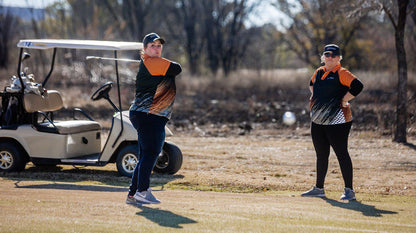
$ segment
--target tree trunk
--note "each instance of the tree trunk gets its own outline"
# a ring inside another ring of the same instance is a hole
[[[208,64],[211,72],[212,72],[215,76],[220,66],[219,61],[219,56],[218,54],[220,49],[218,44],[217,43],[216,37],[220,33],[216,31],[217,29],[216,25],[218,25],[213,17],[214,7],[214,2],[212,1],[202,1],[204,11],[203,14],[205,26],[204,30],[205,38],[207,42],[207,54]]]
[[[185,48],[189,63],[190,75],[199,75],[200,72],[199,69],[200,53],[203,46],[203,39],[198,36],[200,34],[198,31],[199,26],[202,22],[200,14],[202,14],[200,4],[198,0],[188,1],[187,5],[185,1],[182,1],[182,12],[184,24],[184,30],[186,34]]]
[[[8,64],[9,53],[9,49],[8,44],[9,46],[9,41],[13,39],[13,29],[14,21],[15,21],[13,16],[7,12],[6,14],[2,15],[0,15],[0,68],[6,68]]]
[[[407,141],[406,137],[407,123],[407,67],[406,54],[404,44],[404,38],[407,6],[410,0],[397,0],[398,5],[399,9],[399,13],[395,35],[396,51],[398,66],[398,88],[396,122],[396,131],[394,137],[394,141],[402,143],[406,143]]]

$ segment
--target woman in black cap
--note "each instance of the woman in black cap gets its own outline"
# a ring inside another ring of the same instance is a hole
[[[317,197],[325,197],[324,186],[324,182],[328,167],[328,160],[331,146],[335,152],[341,169],[345,187],[341,200],[356,200],[355,193],[353,189],[353,169],[351,159],[348,150],[348,138],[352,123],[352,119],[349,101],[359,94],[363,88],[362,82],[346,69],[341,66],[340,62],[342,58],[340,48],[334,44],[330,44],[325,46],[323,54],[321,58],[325,65],[316,70],[310,80],[310,90],[312,94],[310,99],[311,129],[311,135],[317,158],[316,169],[317,174],[315,186],[310,190],[302,194],[302,196]]]
[[[154,166],[161,151],[165,138],[165,125],[170,118],[176,93],[175,78],[182,70],[180,64],[161,57],[163,46],[165,40],[155,33],[150,33],[144,37],[142,58],[136,78],[136,90],[135,99],[130,108],[130,120],[137,131],[138,135],[138,148],[140,156],[140,160],[136,166],[131,181],[129,192],[126,201],[127,204],[154,204],[161,202],[153,196],[150,187],[150,176]]]

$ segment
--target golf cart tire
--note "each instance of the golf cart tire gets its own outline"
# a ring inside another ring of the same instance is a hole
[[[116,162],[117,169],[119,174],[123,176],[132,177],[134,169],[139,160],[138,153],[138,145],[136,144],[131,144],[122,148],[119,152],[117,157]]]
[[[165,142],[163,146],[162,152],[157,161],[153,170],[155,172],[165,174],[175,174],[181,167],[183,160],[183,156],[181,151],[178,146],[173,143],[169,142]]]
[[[24,170],[27,161],[22,151],[21,150],[15,143],[11,142],[0,142],[0,171],[7,172],[18,172]]]

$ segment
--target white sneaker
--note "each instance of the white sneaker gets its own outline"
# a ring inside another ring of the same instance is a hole
[[[320,189],[322,188],[317,188],[315,185],[312,189],[305,192],[301,194],[301,196],[306,197],[325,197],[325,193],[324,188]]]
[[[344,194],[341,194],[343,195],[339,198],[342,200],[347,200],[349,201],[356,200],[355,193],[353,189],[348,188],[344,188]]]
[[[149,187],[146,191],[138,192],[134,195],[134,199],[135,199],[139,202],[141,202],[145,204],[156,204],[160,203],[160,199],[159,201],[151,192],[151,190]]]
[[[140,202],[137,200],[132,196],[127,195],[126,202],[126,204],[135,205],[141,205],[145,203],[141,202]]]

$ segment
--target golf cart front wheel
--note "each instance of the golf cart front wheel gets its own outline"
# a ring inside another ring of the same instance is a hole
[[[153,170],[154,171],[158,173],[169,174],[175,174],[181,167],[183,159],[183,156],[181,151],[178,146],[170,142],[165,142],[162,151],[157,160],[155,166]]]
[[[121,149],[117,157],[116,163],[117,169],[120,175],[124,176],[131,177],[138,162],[139,161],[138,156],[138,146],[135,144],[126,146],[122,149]]]
[[[8,172],[12,172],[14,171],[16,172],[24,170],[26,163],[26,161],[23,155],[17,146],[13,143],[0,142],[0,171]]]

